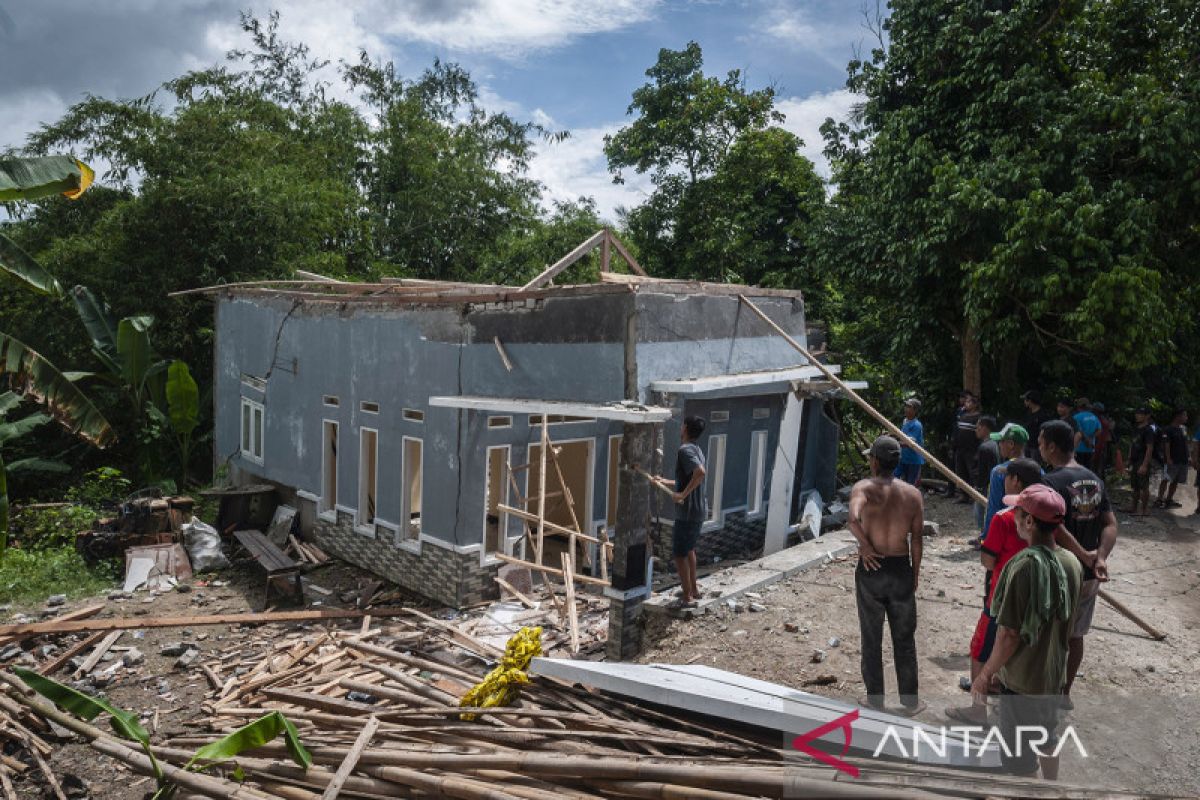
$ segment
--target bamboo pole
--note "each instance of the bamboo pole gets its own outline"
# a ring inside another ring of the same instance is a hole
[[[759,307],[743,295],[739,295],[739,300],[743,303],[789,344],[808,360],[809,364],[817,368],[823,375],[870,415],[903,444],[919,453],[935,468],[976,502],[986,507],[988,499],[974,487],[962,479],[943,463],[905,434],[893,423],[853,390],[783,329],[766,315]]]
[[[920,453],[934,467],[976,502],[986,507],[988,499],[914,441],[839,378],[769,317],[756,305],[743,295],[738,298],[752,311],[802,355],[826,377],[905,445]],[[1100,589],[1099,596],[1115,610],[1136,624],[1157,640],[1165,639],[1166,635],[1160,632],[1106,592]]]
[[[1101,588],[1098,596],[1114,609],[1147,632],[1154,640],[1160,641],[1166,639],[1167,635],[1163,633],[1144,620],[1138,615]]]
[[[537,539],[535,551],[536,563],[541,565],[543,561],[543,541],[545,525],[545,502],[546,480],[547,450],[549,441],[548,432],[548,414],[542,413],[539,455],[540,466],[539,473],[539,490],[537,515],[538,519]]]

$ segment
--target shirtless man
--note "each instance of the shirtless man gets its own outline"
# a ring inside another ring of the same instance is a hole
[[[861,636],[861,671],[867,694],[867,704],[878,710],[884,709],[884,680],[882,656],[883,623],[886,615],[892,636],[895,666],[901,703],[907,713],[914,714],[920,710],[915,634],[917,622],[915,595],[922,553],[923,503],[920,491],[905,482],[892,479],[900,455],[900,444],[891,436],[880,436],[868,451],[872,477],[855,483],[850,498],[849,529],[859,543],[859,562],[855,573],[856,593]]]

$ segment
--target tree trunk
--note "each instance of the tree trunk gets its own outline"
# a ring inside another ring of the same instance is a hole
[[[982,392],[981,367],[981,351],[977,329],[973,323],[969,321],[964,323],[960,339],[963,363],[963,387],[973,392],[978,398]]]

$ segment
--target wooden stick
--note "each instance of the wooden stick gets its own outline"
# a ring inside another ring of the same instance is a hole
[[[557,533],[585,540],[595,544],[600,543],[598,538],[561,526],[547,520],[543,520],[545,527],[553,533]],[[497,505],[497,510],[530,522],[538,522],[537,516],[512,506],[501,503]]]
[[[61,654],[38,667],[37,672],[44,676],[50,676],[77,655],[81,652],[94,645],[106,636],[105,631],[98,631],[69,647]]]
[[[368,718],[365,725],[322,795],[322,800],[334,800],[357,765],[360,755],[369,744],[380,724],[379,719],[373,715]]]
[[[94,668],[117,640],[124,634],[125,630],[115,630],[105,636],[95,649],[74,673],[75,680],[87,675]]]
[[[1155,640],[1160,641],[1166,639],[1167,635],[1163,633],[1144,620],[1138,615],[1101,588],[1098,592],[1099,598],[1103,600],[1121,614],[1136,624],[1149,634]]]
[[[494,553],[493,556],[505,562],[527,567],[534,570],[562,577],[563,573],[561,569],[556,568],[521,560],[521,559],[501,553]],[[579,582],[602,586],[609,586],[609,581],[585,575],[576,574],[573,575],[573,579]]]
[[[35,748],[29,748],[30,751],[36,763],[48,782],[55,796],[60,800],[68,800],[57,778],[49,765],[39,751]]]
[[[105,608],[105,604],[97,604],[62,614],[44,622],[43,624],[48,624],[85,619],[92,617],[99,613]],[[16,641],[25,637],[0,633],[0,647]]]
[[[535,609],[539,608],[540,604],[532,600],[518,590],[509,582],[497,576],[494,581],[504,590],[515,597],[520,602],[528,608]]]
[[[572,579],[573,571],[573,554],[565,552],[560,554],[563,572],[569,626],[570,630],[572,652],[579,653],[579,627],[575,597],[574,583]]]
[[[203,626],[224,624],[237,625],[255,625],[288,622],[299,622],[342,619],[358,619],[364,615],[364,611],[337,609],[307,610],[192,616],[129,618],[112,618],[96,620],[58,621],[0,626],[0,636],[23,638],[35,635],[113,630]],[[370,612],[377,617],[399,616],[410,612],[403,608],[375,608]]]
[[[537,538],[535,550],[536,562],[540,565],[543,560],[543,542],[545,526],[545,503],[546,481],[547,450],[549,445],[548,426],[548,414],[542,413],[539,455],[540,462],[539,479],[539,490],[537,516]]]
[[[513,365],[505,349],[498,336],[494,336],[494,343],[502,362],[508,372],[513,371]]]
[[[598,537],[600,540],[600,546],[598,549],[600,564],[600,578],[609,582],[608,567],[608,552],[611,545],[608,539],[605,525],[601,526],[598,531]]]
[[[7,766],[0,768],[0,786],[2,786],[6,800],[19,800],[9,776],[9,770]]]
[[[869,414],[904,445],[918,452],[934,467],[976,502],[986,507],[988,499],[948,467],[904,433],[893,423],[859,395],[800,344],[781,327],[767,316],[761,309],[744,295],[739,295],[739,299],[744,304],[805,358],[810,364],[818,369],[823,375]]]

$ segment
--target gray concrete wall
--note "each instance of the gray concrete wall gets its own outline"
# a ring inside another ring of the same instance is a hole
[[[623,397],[625,369],[624,329],[632,294],[583,298],[553,298],[519,307],[483,307],[464,316],[459,307],[427,308],[296,306],[291,299],[220,299],[217,305],[217,350],[215,362],[216,452],[235,469],[320,495],[323,419],[339,422],[339,507],[358,508],[359,429],[369,427],[379,430],[377,518],[398,525],[400,517],[402,437],[409,436],[423,440],[424,477],[423,534],[460,547],[477,545],[482,539],[486,446],[512,443],[514,463],[525,463],[525,443],[538,439],[523,415],[514,415],[512,429],[489,429],[486,414],[427,406],[433,395],[467,395],[608,402]],[[264,403],[264,458],[261,466],[240,455],[240,397]],[[607,434],[620,428],[601,421],[590,425],[555,426],[552,438],[597,437],[595,518],[602,518]],[[268,380],[263,392],[240,381],[243,372]],[[500,338],[514,367],[511,373],[504,367],[492,337]],[[425,412],[424,423],[404,419],[404,408]],[[359,410],[362,400],[380,404],[378,414]],[[323,395],[338,396],[337,408],[323,405]]]
[[[649,403],[649,384],[655,380],[696,378],[795,366],[803,363],[803,358],[783,339],[768,328],[764,322],[732,295],[655,294],[643,287],[636,296],[636,371],[637,399]],[[803,305],[798,298],[749,298],[802,345],[806,345],[806,329]]]

